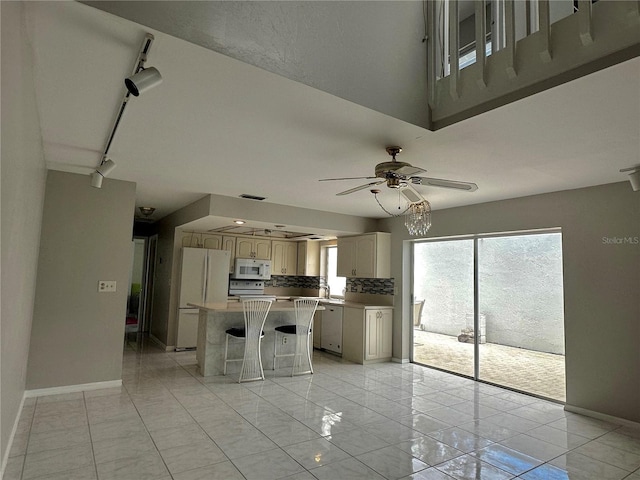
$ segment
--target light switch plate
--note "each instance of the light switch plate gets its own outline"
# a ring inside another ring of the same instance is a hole
[[[116,292],[116,281],[99,281],[98,286],[98,292],[102,293],[109,292]]]

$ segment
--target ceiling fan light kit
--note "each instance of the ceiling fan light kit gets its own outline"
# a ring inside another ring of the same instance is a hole
[[[408,210],[405,215],[405,226],[408,232],[412,236],[425,236],[431,227],[431,208],[430,204],[426,199],[425,201],[410,204]]]
[[[371,187],[386,183],[388,188],[397,189],[409,203],[407,207],[401,214],[391,214],[381,203],[377,196],[380,190],[375,188],[370,190],[374,195],[377,202],[384,212],[393,217],[405,215],[405,225],[410,235],[425,235],[431,227],[431,204],[420,194],[411,185],[421,185],[460,190],[470,192],[476,191],[478,187],[475,183],[465,182],[444,179],[416,176],[427,171],[422,168],[413,166],[405,162],[400,162],[395,158],[403,149],[398,146],[388,146],[385,151],[392,157],[391,161],[379,163],[375,168],[375,177],[350,177],[323,179],[319,181],[351,180],[360,179],[381,179],[335,194],[339,196],[347,195]]]

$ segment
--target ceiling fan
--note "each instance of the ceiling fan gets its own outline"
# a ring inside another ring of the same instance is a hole
[[[391,161],[379,163],[375,168],[375,176],[320,179],[320,181],[355,180],[356,179],[379,179],[373,182],[367,183],[351,189],[337,193],[338,196],[350,194],[365,189],[386,183],[389,188],[402,189],[401,191],[410,202],[419,201],[420,197],[411,186],[412,184],[454,189],[471,192],[477,190],[477,185],[473,183],[428,177],[422,177],[418,175],[427,171],[419,167],[415,167],[405,162],[396,161],[396,157],[403,149],[397,146],[391,146],[386,148],[387,153],[392,157]]]

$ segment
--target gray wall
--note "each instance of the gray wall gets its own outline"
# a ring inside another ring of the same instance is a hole
[[[633,192],[628,182],[618,183],[437,211],[433,212],[433,225],[428,237],[435,237],[561,227],[563,236],[563,258],[567,404],[602,413],[640,422],[640,389],[637,382],[640,377],[640,321],[640,303],[637,296],[640,291],[640,243],[616,243],[616,238],[640,237],[640,194]],[[396,278],[398,293],[395,300],[394,325],[394,357],[408,359],[410,350],[409,263],[407,254],[409,237],[401,219],[389,219],[380,223],[392,231],[392,276]]]
[[[2,127],[1,142],[1,276],[2,287],[1,296],[1,379],[0,458],[4,459],[8,443],[18,412],[25,388],[27,366],[36,280],[38,254],[46,172],[34,89],[31,56],[21,16],[22,4],[18,2],[0,2],[1,26],[1,115]]]
[[[130,270],[132,265],[132,233],[135,202],[135,183],[105,179],[101,189],[91,188],[88,176],[54,171],[49,171],[47,176],[32,330],[27,377],[27,389],[33,389],[116,380],[121,378],[124,329]],[[98,280],[117,280],[117,291],[113,293],[97,293]]]

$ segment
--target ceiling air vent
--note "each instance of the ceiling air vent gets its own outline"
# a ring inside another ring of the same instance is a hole
[[[259,196],[248,194],[241,194],[240,197],[243,198],[261,201],[264,200],[265,200],[266,197]]]

